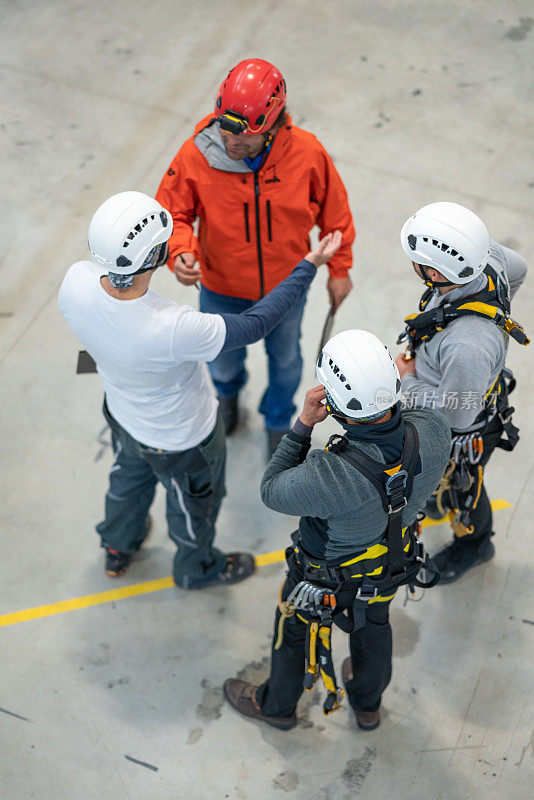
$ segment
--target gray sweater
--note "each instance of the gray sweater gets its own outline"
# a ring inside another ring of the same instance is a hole
[[[474,316],[464,316],[452,322],[441,332],[418,348],[415,360],[416,374],[408,374],[402,380],[402,388],[407,408],[428,407],[441,410],[455,431],[465,431],[470,427],[483,407],[485,396],[504,366],[508,347],[508,337],[490,320]],[[512,250],[491,240],[488,262],[508,285],[511,299],[524,280],[527,269],[526,259]],[[445,302],[453,301],[476,293],[486,287],[487,277],[481,276],[444,296],[435,292],[425,310],[429,310]]]
[[[285,514],[306,517],[315,517],[324,521],[324,539],[319,553],[316,545],[311,547],[303,540],[302,545],[310,554],[320,558],[333,559],[348,556],[379,541],[386,529],[387,519],[378,491],[358,470],[339,456],[324,450],[309,450],[309,445],[300,443],[286,435],[273,456],[264,474],[261,484],[261,498],[269,508]],[[403,526],[412,523],[427,499],[437,487],[448,461],[450,448],[450,429],[444,417],[438,412],[427,410],[402,411],[404,419],[414,424],[418,431],[421,469],[414,479],[411,497],[402,514]],[[362,442],[357,445],[363,452],[378,461],[384,462],[380,449],[373,442]]]

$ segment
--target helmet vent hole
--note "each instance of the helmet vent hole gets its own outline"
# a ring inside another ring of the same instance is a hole
[[[423,237],[423,241],[428,243],[431,240],[432,244],[443,252],[447,254],[461,262],[465,261],[464,257],[458,254],[458,251],[450,247],[447,243],[439,241],[435,239],[430,240]]]
[[[360,402],[355,398],[352,398],[347,405],[347,408],[351,410],[357,411],[362,410],[362,406]]]
[[[345,388],[349,391],[351,391],[351,386],[347,383]]]
[[[473,274],[473,270],[471,267],[467,266],[459,273],[459,277],[463,278],[469,276]]]

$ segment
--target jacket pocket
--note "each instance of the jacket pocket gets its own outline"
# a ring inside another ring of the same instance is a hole
[[[246,239],[247,242],[250,242],[250,237],[249,214],[249,210],[248,206],[249,206],[248,202],[243,202],[244,210],[244,219]]]
[[[266,205],[267,219],[268,235],[268,239],[271,243],[272,239],[272,235],[271,216],[271,205],[270,200],[267,200]]]

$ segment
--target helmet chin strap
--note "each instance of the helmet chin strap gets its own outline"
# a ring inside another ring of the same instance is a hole
[[[456,285],[453,281],[442,281],[440,282],[431,280],[426,270],[425,265],[419,264],[418,265],[424,278],[424,284],[430,288],[434,288],[447,287]]]

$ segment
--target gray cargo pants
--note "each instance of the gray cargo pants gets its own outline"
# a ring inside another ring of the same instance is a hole
[[[175,452],[157,450],[143,445],[128,434],[111,415],[104,400],[103,413],[111,429],[115,461],[109,476],[109,487],[105,501],[105,520],[95,527],[104,545],[128,554],[137,551],[146,536],[145,521],[153,499],[157,482],[161,482],[166,489],[168,533],[178,549],[174,559],[173,576],[176,584],[184,588],[200,588],[218,575],[228,563],[225,554],[213,546],[216,519],[225,491],[225,467],[226,447],[223,423],[219,412],[214,429],[206,439],[197,446],[187,450]]]

